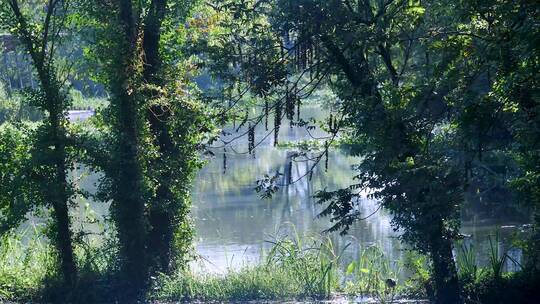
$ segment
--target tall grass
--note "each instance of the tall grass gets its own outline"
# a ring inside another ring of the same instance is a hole
[[[147,294],[148,300],[170,302],[183,301],[202,301],[209,302],[314,299],[328,298],[338,293],[352,297],[361,296],[377,303],[392,303],[401,297],[424,298],[429,295],[430,283],[429,264],[425,256],[411,252],[404,261],[392,261],[379,246],[365,247],[351,263],[343,266],[342,255],[348,246],[338,250],[329,238],[300,236],[294,231],[291,236],[271,239],[269,249],[261,253],[261,262],[255,265],[246,264],[239,269],[230,268],[223,274],[210,273],[201,267],[198,271],[185,270],[169,275],[161,274],[152,279],[152,284]],[[21,233],[4,235],[0,239],[0,301],[40,301],[51,302],[60,299],[70,299],[74,302],[94,303],[121,296],[122,287],[115,285],[114,272],[116,254],[114,242],[109,243],[84,236],[77,237],[75,251],[80,272],[78,285],[69,290],[63,289],[60,281],[55,279],[57,274],[55,252],[40,232],[34,229],[27,229]],[[503,269],[507,254],[498,248],[498,235],[489,238],[489,265],[485,268],[477,267],[475,246],[458,243],[457,264],[460,278],[469,294],[474,287],[488,278],[495,281],[504,280]],[[403,281],[405,267],[412,273]]]
[[[341,263],[343,253],[347,247],[338,250],[329,238],[299,236],[295,231],[291,237],[278,238],[268,242],[272,246],[261,257],[261,262],[255,265],[246,265],[238,269],[229,268],[223,275],[202,271],[185,270],[169,275],[161,274],[152,279],[152,287],[147,294],[148,300],[163,301],[208,301],[212,302],[311,299],[327,298],[342,292],[349,296],[362,296],[380,303],[391,303],[400,297],[407,296],[415,298],[429,296],[430,282],[428,262],[424,256],[417,254],[406,258],[404,263],[393,261],[386,256],[379,246],[365,247],[355,259],[346,266]],[[122,290],[114,285],[115,249],[114,242],[109,243],[85,237],[77,238],[75,250],[79,269],[79,283],[71,290],[62,289],[61,282],[55,279],[57,274],[55,252],[39,230],[29,229],[17,234],[11,233],[0,237],[0,301],[53,301],[70,298],[75,302],[94,303],[121,296]],[[458,243],[456,260],[460,278],[465,285],[465,292],[472,294],[478,284],[492,280],[496,282],[503,281],[503,268],[508,255],[499,249],[499,236],[489,237],[489,264],[484,268],[477,266],[475,246]],[[406,281],[401,280],[405,266],[412,273]]]
[[[508,253],[507,251],[500,252],[499,248],[500,238],[498,230],[494,237],[490,236],[488,237],[490,250],[489,253],[489,261],[490,269],[494,279],[499,280],[502,276],[505,264],[507,259]]]
[[[487,251],[488,263],[485,267],[480,267],[476,257],[477,253],[473,244],[467,245],[461,241],[457,243],[457,248],[458,250],[456,260],[458,268],[458,274],[463,283],[467,284],[489,277],[495,280],[499,280],[503,277],[504,271],[504,267],[508,260],[519,265],[519,263],[510,257],[508,253],[511,248],[504,250],[499,249],[501,244],[499,231],[498,231],[493,235],[489,235],[487,239],[489,247],[489,250]]]
[[[188,271],[169,276],[161,275],[154,283],[154,287],[150,295],[151,299],[166,300],[200,301],[277,300],[303,298],[322,298],[327,297],[339,287],[338,266],[341,255],[337,253],[329,239],[302,238],[297,235],[292,238],[287,238],[271,241],[272,247],[268,253],[264,255],[262,263],[254,266],[246,266],[238,270],[229,270],[225,275],[204,274]]]
[[[458,252],[458,267],[460,267],[460,277],[462,285],[462,290],[463,298],[472,303],[536,303],[534,299],[538,299],[538,287],[540,283],[540,278],[537,273],[522,268],[521,264],[510,256],[509,252],[512,248],[501,249],[501,244],[498,230],[494,235],[489,235],[487,239],[488,243],[487,254],[488,262],[484,267],[476,266],[476,259],[472,257],[474,251],[473,247],[469,247],[467,250]],[[520,271],[513,271],[505,270],[504,265],[510,261],[519,267]]]
[[[387,303],[393,300],[402,289],[395,285],[401,268],[387,258],[380,248],[374,246],[364,249],[357,260],[345,267],[340,262],[345,248],[338,250],[328,238],[299,236],[295,231],[292,237],[283,237],[269,241],[270,249],[262,253],[261,262],[256,265],[246,265],[238,269],[228,269],[224,275],[201,271],[186,270],[170,275],[161,274],[152,279],[152,287],[147,294],[148,300],[165,301],[207,301],[214,302],[227,301],[315,299],[327,298],[338,292],[346,291],[349,296],[366,295],[376,298],[379,303]],[[122,290],[115,287],[113,273],[115,252],[113,243],[109,248],[106,242],[99,244],[90,238],[84,241],[77,238],[75,250],[80,271],[78,284],[70,290],[64,289],[56,278],[56,262],[54,250],[38,231],[28,230],[23,233],[5,235],[0,240],[0,303],[4,300],[53,302],[68,299],[73,302],[94,303],[121,296]]]
[[[9,233],[0,237],[0,300],[30,298],[38,292],[43,281],[49,276],[54,275],[56,261],[53,248],[39,237],[40,234],[35,231],[35,228],[29,228],[20,233]]]
[[[463,241],[459,241],[457,245],[458,252],[456,258],[456,262],[458,270],[458,275],[460,279],[464,282],[474,282],[477,278],[479,274],[479,270],[477,261],[476,256],[476,252],[475,248],[473,244],[467,245]]]
[[[402,265],[387,258],[381,248],[377,246],[371,246],[362,250],[357,260],[353,261],[347,266],[346,273],[349,277],[345,290],[348,294],[357,295],[370,296],[375,298],[380,303],[392,303],[398,292],[398,277],[402,270]]]
[[[107,239],[97,242],[95,238],[81,236],[76,238],[74,249],[79,272],[79,280],[70,290],[66,288],[59,276],[56,251],[45,236],[43,231],[35,227],[31,227],[21,231],[11,231],[0,236],[0,304],[4,301],[33,302],[87,302],[91,299],[104,299],[110,292],[110,283],[105,281],[110,281],[113,257],[115,248],[112,240]],[[105,284],[108,286],[96,286],[96,284]]]

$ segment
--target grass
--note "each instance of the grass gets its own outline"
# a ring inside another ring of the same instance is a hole
[[[10,300],[27,299],[38,293],[41,285],[45,281],[48,276],[54,275],[54,269],[55,261],[54,252],[51,247],[38,237],[39,234],[33,229],[28,229],[18,234],[7,234],[2,236],[0,240],[0,302],[4,300]]]
[[[263,262],[258,265],[246,266],[239,270],[229,269],[226,274],[221,275],[190,271],[184,271],[169,275],[159,275],[153,279],[152,286],[147,295],[148,299],[163,301],[217,301],[272,300],[318,298],[326,298],[339,289],[339,280],[338,269],[340,257],[329,239],[320,239],[297,236],[290,238],[284,238],[271,241],[271,248],[264,256]],[[79,282],[72,290],[66,290],[56,276],[54,251],[38,230],[29,229],[20,234],[8,233],[0,238],[0,301],[33,302],[61,302],[65,301],[90,303],[103,302],[121,296],[121,288],[115,288],[111,267],[111,256],[106,244],[99,245],[88,240],[84,242],[78,241],[75,249],[79,271]]]
[[[329,239],[299,237],[296,233],[293,238],[286,238],[270,242],[273,246],[263,257],[262,262],[254,266],[246,266],[238,270],[230,270],[225,274],[219,275],[202,272],[180,272],[172,276],[162,275],[155,280],[150,295],[150,299],[162,301],[195,301],[206,302],[272,300],[324,299],[339,293],[351,297],[360,296],[371,297],[379,303],[390,303],[404,294],[410,287],[404,282],[397,280],[402,273],[404,265],[390,260],[378,246],[371,246],[363,249],[357,259],[344,267],[341,262],[342,256],[347,247],[337,250]],[[425,269],[424,260],[417,258],[418,267]],[[417,284],[411,281],[407,284]]]
[[[374,297],[380,303],[390,303],[394,300],[398,293],[400,288],[398,285],[398,278],[403,266],[399,263],[390,261],[379,247],[375,246],[371,246],[362,250],[357,260],[350,263],[347,267],[346,273],[349,277],[345,289],[346,292],[351,295],[364,295]]]
[[[497,280],[501,279],[504,273],[504,266],[509,261],[516,263],[508,254],[510,248],[503,251],[500,250],[500,236],[498,231],[493,235],[489,235],[488,238],[489,249],[488,254],[488,265],[485,267],[478,267],[477,253],[473,244],[466,245],[463,241],[457,242],[457,253],[456,262],[458,270],[458,274],[461,281],[465,284],[473,282],[485,276],[490,276],[493,280]]]
[[[11,301],[23,303],[41,302],[52,303],[100,303],[111,295],[118,292],[114,290],[110,269],[112,258],[110,246],[108,242],[97,243],[95,239],[80,236],[77,241],[74,249],[79,272],[79,282],[71,289],[67,289],[58,275],[56,252],[44,236],[44,232],[33,226],[20,231],[8,231],[0,237],[0,303]]]
[[[499,245],[499,241],[500,237],[497,231],[494,238],[490,235],[488,239],[490,248],[489,255],[489,263],[491,267],[491,271],[493,278],[497,280],[501,278],[503,273],[503,268],[507,260],[508,255],[508,251],[500,252]]]
[[[189,272],[184,273],[180,273],[172,277],[164,276],[156,281],[155,287],[150,296],[152,299],[171,301],[227,301],[236,300],[234,301],[285,299],[298,298],[307,296],[306,290],[301,286],[295,285],[295,280],[288,275],[287,271],[272,269],[262,266],[257,266],[252,268],[246,268],[239,271],[231,271],[226,276],[206,275],[200,275]]]
[[[479,267],[476,258],[477,254],[475,248],[472,244],[467,246],[462,242],[458,243],[457,263],[459,276],[462,287],[462,296],[466,303],[532,303],[531,299],[539,299],[540,293],[538,289],[540,285],[540,276],[535,272],[528,271],[511,258],[508,253],[509,249],[503,250],[500,249],[500,237],[498,231],[493,235],[488,236],[489,251],[487,252],[488,256],[488,264],[484,267]],[[504,272],[504,266],[509,261],[516,263],[522,271],[512,272]]]
[[[481,273],[483,269],[479,269],[476,257],[476,252],[475,248],[473,244],[467,245],[463,241],[459,241],[457,245],[458,255],[457,253],[456,262],[458,271],[458,275],[459,279],[463,282],[474,282]]]
[[[296,237],[271,241],[272,247],[268,253],[264,254],[262,263],[254,266],[246,266],[238,270],[229,270],[225,275],[207,274],[199,272],[180,272],[171,276],[161,275],[155,282],[149,297],[156,300],[171,301],[223,301],[276,300],[310,298],[328,298],[331,293],[339,288],[338,275],[338,268],[340,257],[329,239],[320,240],[319,239]]]
[[[70,89],[71,105],[70,110],[94,110],[104,108],[108,106],[109,102],[107,98],[101,97],[86,97],[79,91],[72,89],[71,91]]]
[[[462,286],[462,296],[465,302],[473,304],[478,303],[502,304],[505,303],[522,304],[537,303],[540,298],[540,292],[537,287],[540,286],[540,276],[536,273],[532,273],[524,271],[519,272],[505,273],[497,279],[492,275],[485,272],[478,277],[474,282],[467,283]]]
[[[428,262],[424,256],[410,252],[403,263],[390,260],[378,246],[365,247],[351,263],[343,265],[342,256],[347,247],[338,250],[328,238],[300,236],[294,232],[292,237],[284,237],[270,241],[270,249],[262,253],[261,262],[256,265],[246,265],[238,269],[229,269],[223,274],[211,273],[202,268],[198,271],[189,270],[179,271],[171,275],[160,274],[153,278],[145,300],[159,302],[198,302],[277,301],[316,299],[326,299],[338,294],[352,297],[361,296],[370,298],[378,303],[391,303],[399,298],[424,298],[431,283]],[[0,237],[0,301],[31,302],[60,302],[87,303],[107,303],[122,297],[122,287],[116,285],[113,274],[115,252],[114,244],[96,243],[91,240],[78,240],[75,248],[79,270],[79,282],[72,290],[64,288],[56,276],[54,251],[37,229],[29,229],[18,234],[8,234]],[[463,288],[463,296],[467,303],[502,303],[515,298],[517,303],[526,303],[526,296],[534,295],[537,277],[526,276],[524,272],[512,273],[503,273],[503,254],[496,249],[497,237],[491,240],[491,263],[484,270],[476,265],[476,253],[474,247],[459,244],[457,259],[459,274]],[[410,274],[407,280],[400,280],[406,267]]]
[[[145,300],[160,302],[211,302],[244,301],[327,299],[337,294],[353,297],[359,295],[372,297],[381,303],[389,303],[405,290],[405,286],[397,280],[402,267],[387,258],[381,249],[375,246],[365,248],[357,259],[348,265],[341,263],[343,253],[347,247],[337,250],[329,238],[301,236],[294,232],[293,237],[284,237],[270,241],[270,249],[262,253],[261,262],[256,265],[246,265],[239,269],[229,269],[223,274],[189,270],[179,271],[171,275],[160,274],[153,278]],[[113,300],[122,298],[122,288],[116,285],[111,267],[114,268],[114,246],[93,243],[89,240],[84,242],[78,241],[75,249],[79,271],[79,283],[71,289],[66,289],[56,275],[54,251],[45,239],[38,237],[39,231],[30,231],[17,235],[11,234],[3,236],[0,241],[0,301],[31,302],[64,302],[83,303],[107,303]]]

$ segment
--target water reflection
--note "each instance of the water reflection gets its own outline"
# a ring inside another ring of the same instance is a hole
[[[260,260],[261,254],[271,245],[265,242],[279,233],[283,234],[320,235],[332,225],[327,218],[317,218],[322,206],[317,206],[312,196],[316,191],[324,189],[332,190],[349,185],[352,181],[353,172],[351,166],[360,160],[349,156],[337,149],[330,152],[328,173],[322,164],[315,168],[311,181],[305,178],[287,187],[283,187],[270,199],[262,200],[254,190],[256,179],[265,174],[273,174],[277,171],[282,173],[286,171],[289,148],[273,148],[272,143],[272,136],[264,137],[268,134],[262,126],[256,129],[256,141],[260,138],[265,138],[257,149],[255,157],[245,154],[248,145],[245,138],[239,140],[225,151],[221,149],[214,150],[216,154],[199,174],[193,189],[193,211],[197,234],[197,252],[201,255],[206,271],[222,272],[229,268],[237,268]],[[337,247],[342,248],[351,243],[344,254],[344,263],[359,256],[362,249],[375,244],[381,247],[392,260],[397,261],[403,258],[404,250],[390,224],[391,216],[384,210],[377,211],[378,203],[364,196],[361,200],[360,211],[363,215],[375,214],[367,219],[354,224],[345,238],[337,233],[323,234],[331,239]],[[474,221],[464,222],[462,232],[471,235],[471,241],[475,243],[479,264],[488,265],[489,240],[488,235],[493,234],[500,226],[509,223],[503,219],[483,219],[481,223]],[[280,135],[279,142],[307,140],[312,139],[304,129],[284,127]],[[292,180],[304,175],[312,164],[305,162],[293,162],[291,170]],[[502,229],[500,233],[500,252],[509,248],[511,244],[512,229]],[[303,111],[304,119],[308,120],[310,117],[321,118],[323,112],[318,108],[312,107]],[[521,250],[511,249],[510,253],[515,261],[521,261]],[[506,266],[508,270],[515,270],[517,266],[509,259]],[[311,135],[324,136],[323,132],[317,129]]]
[[[246,138],[241,138],[225,151],[221,149],[216,149],[216,155],[199,174],[193,189],[193,211],[197,234],[197,252],[203,257],[208,271],[223,272],[227,267],[236,268],[248,263],[255,263],[260,259],[261,253],[270,246],[266,241],[280,234],[319,235],[331,226],[329,219],[317,217],[322,208],[316,205],[313,196],[320,189],[334,190],[352,184],[353,172],[351,166],[359,161],[337,150],[329,152],[329,164],[327,173],[323,163],[316,166],[310,179],[305,176],[312,166],[314,162],[300,161],[289,162],[291,148],[273,148],[273,139],[261,125],[256,129],[256,141],[260,138],[265,138],[258,146],[255,156],[244,154],[247,149]],[[385,211],[379,211],[367,220],[359,222],[351,229],[348,236],[343,237],[336,233],[325,234],[338,247],[342,248],[349,243],[354,243],[347,250],[347,259],[359,254],[360,246],[379,244],[393,259],[398,259],[401,254],[396,234],[390,227],[390,217]],[[290,180],[298,182],[281,188],[271,199],[262,199],[254,190],[256,179],[266,174],[272,175],[276,172],[291,172]],[[309,136],[320,137],[325,135],[319,128],[309,132],[301,128],[289,128],[285,122],[278,140],[282,143],[313,139]],[[362,214],[368,215],[377,210],[378,206],[376,202],[364,197],[360,205]],[[318,106],[304,109],[303,117],[306,121],[312,117],[320,119],[324,115]]]
[[[280,234],[320,235],[332,225],[327,218],[317,218],[322,206],[316,205],[312,195],[320,189],[332,190],[349,185],[352,181],[353,172],[351,166],[360,160],[349,156],[338,150],[330,150],[328,172],[322,163],[316,167],[310,180],[303,178],[289,186],[283,187],[270,199],[263,200],[254,190],[256,179],[263,175],[287,171],[287,154],[292,149],[272,147],[273,136],[266,136],[270,133],[260,125],[256,130],[255,141],[263,139],[256,148],[255,156],[247,154],[248,146],[246,137],[240,138],[231,145],[214,149],[215,155],[199,173],[194,185],[192,194],[194,219],[196,230],[196,248],[203,266],[197,269],[214,272],[224,272],[228,268],[236,268],[259,261],[262,253],[271,246],[266,241]],[[362,249],[375,244],[381,247],[392,260],[398,261],[404,256],[403,248],[390,224],[391,216],[384,210],[377,211],[378,203],[364,196],[361,200],[360,211],[363,215],[375,214],[365,220],[356,222],[345,237],[335,233],[324,234],[340,249],[351,243],[344,255],[344,263],[358,257]],[[462,232],[471,236],[469,242],[475,244],[479,264],[488,265],[490,247],[487,235],[500,231],[499,253],[508,250],[512,259],[507,259],[506,270],[516,270],[518,266],[512,260],[521,263],[521,251],[511,247],[512,235],[517,233],[520,222],[512,222],[502,218],[487,218],[484,214],[469,216],[470,220],[463,222]],[[300,128],[290,128],[285,121],[278,141],[283,142],[311,139],[307,132]],[[97,179],[96,174],[86,176],[82,167],[73,174],[79,177],[79,187],[93,193]],[[304,176],[313,163],[307,162],[291,162],[291,181]],[[303,118],[307,120],[311,117],[320,118],[326,114],[317,107],[304,108]],[[102,203],[90,203],[98,216],[106,216],[108,205]],[[92,113],[73,113],[72,120],[84,119]],[[325,134],[317,128],[310,134],[319,137]],[[78,213],[83,216],[82,208]]]

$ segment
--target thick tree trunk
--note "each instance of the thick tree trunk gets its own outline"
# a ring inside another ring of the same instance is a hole
[[[149,255],[151,255],[152,263],[152,271],[157,272],[162,272],[166,273],[170,272],[172,264],[171,260],[173,255],[172,248],[174,237],[174,227],[178,226],[172,222],[171,217],[167,211],[168,210],[159,210],[162,209],[158,207],[150,210],[149,213],[149,223],[151,227],[149,234],[148,241]],[[164,200],[164,197],[159,197],[160,202]]]
[[[115,186],[113,208],[113,214],[118,230],[118,237],[120,245],[121,269],[127,292],[136,294],[144,289],[147,279],[148,271],[148,265],[146,251],[146,242],[147,230],[144,215],[145,196],[144,191],[144,180],[139,157],[139,149],[138,117],[136,101],[133,96],[123,91],[121,87],[117,88],[115,100],[117,109],[116,113],[118,121],[116,126],[118,139],[115,163]],[[128,75],[126,69],[121,72],[120,78],[128,80]]]
[[[435,283],[436,299],[436,304],[458,304],[463,302],[460,296],[459,282],[458,281],[457,272],[452,252],[452,244],[450,240],[441,238],[433,241],[433,246],[431,252],[431,256],[433,264],[433,274]]]
[[[127,137],[120,140],[120,149],[119,153],[117,177],[115,183],[116,190],[113,205],[113,214],[117,227],[120,246],[120,252],[122,280],[126,284],[127,292],[136,294],[144,289],[147,280],[146,237],[146,224],[144,218],[144,203],[142,187],[142,174],[138,162],[136,149],[134,147],[136,138],[132,132],[125,132],[123,136]],[[122,120],[126,125],[130,121]]]
[[[159,184],[156,192],[156,196],[149,209],[148,217],[150,228],[148,240],[149,244],[149,253],[154,263],[153,270],[166,273],[170,271],[174,236],[175,230],[182,219],[176,218],[175,201],[177,199],[170,189],[172,181],[169,170],[175,170],[178,168],[168,168],[161,172],[159,178]],[[153,111],[147,114],[151,129],[156,139],[156,143],[159,148],[159,152],[165,157],[170,156],[174,154],[174,146],[168,134],[166,123],[156,117]],[[168,116],[168,112],[163,114]],[[163,117],[160,119],[168,119]]]
[[[56,225],[56,238],[54,241],[60,257],[60,264],[63,278],[66,285],[71,286],[76,280],[77,272],[72,245],[72,235],[70,227],[70,221],[68,211],[68,207],[65,200],[62,200],[55,203],[53,208]],[[58,180],[62,179],[62,175],[58,175]]]
[[[132,0],[118,0],[118,25],[122,30],[122,36],[115,42],[117,48],[109,75],[110,89],[113,96],[111,100],[111,106],[113,110],[113,128],[117,138],[113,160],[113,167],[109,173],[113,178],[113,194],[112,215],[117,227],[120,250],[120,269],[124,295],[131,302],[145,290],[148,280],[148,261],[146,251],[147,224],[145,218],[145,187],[140,148],[140,131],[142,127],[139,115],[138,92],[139,86],[136,68],[139,60],[138,47],[138,33],[137,16],[133,9]]]
[[[68,286],[75,282],[77,273],[72,244],[72,238],[71,225],[68,208],[69,200],[66,167],[66,156],[64,140],[64,132],[59,122],[60,121],[57,112],[54,116],[51,112],[51,131],[54,132],[55,144],[56,188],[57,186],[56,196],[54,199],[53,207],[56,224],[56,234],[55,243],[60,256],[61,267],[64,280]]]
[[[177,217],[178,211],[176,207],[178,199],[170,189],[173,181],[170,170],[175,170],[179,168],[169,168],[165,166],[165,170],[161,170],[156,196],[149,209],[148,217],[150,228],[148,239],[148,251],[153,264],[153,271],[170,272],[172,264],[174,235],[181,222],[187,219]],[[167,0],[153,0],[145,24],[143,44],[145,59],[143,78],[148,83],[160,86],[165,84],[163,79],[159,76],[162,60],[158,50],[161,36],[161,27],[166,11]],[[168,120],[171,112],[166,108],[154,105],[147,111],[146,115],[160,153],[165,158],[176,155],[176,149],[168,129]]]

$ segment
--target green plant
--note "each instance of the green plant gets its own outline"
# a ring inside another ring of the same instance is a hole
[[[310,238],[304,239],[296,234],[294,238],[271,241],[273,247],[270,251],[266,259],[266,267],[281,268],[289,273],[295,279],[295,283],[300,285],[307,295],[328,296],[337,284],[336,267],[340,257],[329,238],[321,241],[314,238]]]
[[[474,281],[477,277],[479,269],[478,269],[476,257],[476,253],[473,243],[468,246],[463,242],[459,241],[457,246],[459,251],[458,252],[456,260],[458,268],[458,274],[461,280],[465,282],[470,282]]]
[[[501,252],[499,248],[500,240],[500,235],[498,231],[497,231],[494,237],[488,236],[490,250],[489,253],[489,262],[491,273],[496,281],[497,280],[501,279],[503,272],[504,266],[506,262],[508,255],[507,256],[508,250]]]
[[[80,91],[73,89],[69,90],[69,94],[72,100],[70,109],[75,110],[93,110],[105,108],[109,105],[109,101],[105,98],[101,97],[88,97],[83,95]]]
[[[0,302],[4,299],[9,300],[19,300],[32,298],[40,289],[45,278],[53,276],[55,272],[56,258],[54,248],[40,237],[41,234],[35,226],[18,232],[13,231],[5,234],[0,237]]]
[[[392,263],[386,256],[380,247],[376,246],[371,246],[362,250],[358,259],[350,263],[347,267],[346,274],[353,277],[346,287],[346,291],[350,294],[358,294],[375,297],[381,303],[391,303],[398,292],[398,277],[401,272],[402,268],[399,263]]]
[[[423,298],[428,297],[432,299],[434,297],[433,292],[433,284],[431,277],[429,266],[429,262],[427,256],[411,250],[405,252],[404,261],[404,268],[412,275],[405,281],[404,286],[403,294],[415,298]]]
[[[259,265],[247,265],[237,271],[229,269],[225,274],[211,274],[204,271],[180,271],[170,276],[161,275],[154,281],[154,288],[150,295],[152,299],[167,300],[191,300],[212,301],[278,299],[282,300],[298,298],[326,298],[338,289],[338,263],[341,257],[332,243],[328,238],[303,237],[295,233],[294,237],[285,237],[269,241],[272,245],[267,254],[263,254],[262,261]]]

